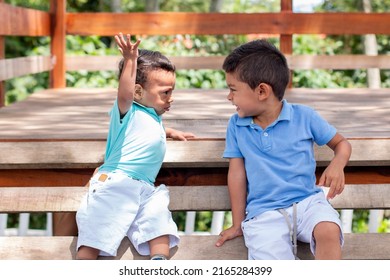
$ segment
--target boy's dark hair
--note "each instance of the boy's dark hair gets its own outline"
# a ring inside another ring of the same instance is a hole
[[[251,89],[255,89],[260,83],[268,83],[272,88],[276,97],[282,101],[285,90],[289,82],[290,74],[285,56],[271,43],[263,39],[259,40],[256,40],[243,44],[232,51],[226,58],[223,64],[223,70],[227,73],[235,73],[240,81],[248,84]]]
[[[141,84],[139,85],[144,86],[147,81],[147,77],[149,72],[153,70],[159,70],[159,69],[174,73],[176,69],[174,65],[169,59],[158,51],[154,51],[139,49],[139,54],[137,60],[136,84]],[[118,65],[119,69],[118,79],[120,78],[123,70],[124,59],[122,58]]]

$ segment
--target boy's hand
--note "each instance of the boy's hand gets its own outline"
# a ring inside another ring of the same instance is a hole
[[[189,132],[185,132],[178,130],[170,128],[166,128],[166,136],[175,140],[187,141],[187,139],[191,139],[195,138],[195,136],[194,134]]]
[[[115,35],[115,39],[119,50],[125,59],[137,58],[138,56],[138,45],[139,45],[141,41],[139,39],[134,43],[131,42],[131,38],[130,34],[127,34],[125,39],[122,33],[117,34],[119,35]]]
[[[344,189],[345,179],[344,172],[342,167],[338,167],[331,163],[325,170],[320,178],[318,185],[321,186],[328,187],[329,189],[327,196],[327,199],[332,199],[337,195],[341,194]]]
[[[237,228],[236,228],[231,227],[221,232],[217,241],[215,245],[218,247],[222,246],[225,242],[226,241],[233,239],[239,236],[242,236],[243,234],[241,227]]]

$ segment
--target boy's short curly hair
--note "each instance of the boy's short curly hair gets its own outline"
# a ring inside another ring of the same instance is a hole
[[[152,51],[143,49],[139,49],[139,54],[137,60],[136,84],[140,84],[141,86],[145,86],[149,72],[153,70],[163,70],[174,73],[176,69],[175,65],[164,55],[157,51]],[[122,58],[118,65],[119,71],[118,76],[118,80],[121,76],[123,69],[124,59]]]
[[[238,79],[243,82],[248,84],[251,89],[255,89],[260,83],[268,83],[272,88],[276,97],[280,100],[283,100],[284,93],[290,79],[290,71],[285,56],[272,44],[266,40],[262,39],[258,39],[244,44],[236,48],[227,56],[223,64],[223,70],[227,73],[232,73],[236,74]]]

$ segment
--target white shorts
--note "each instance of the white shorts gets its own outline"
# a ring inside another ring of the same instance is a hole
[[[242,222],[242,228],[244,235],[245,244],[248,249],[248,259],[267,260],[280,259],[289,260],[294,260],[293,248],[287,223],[285,217],[277,210],[265,212],[249,220]],[[333,222],[339,226],[340,230],[340,244],[343,245],[343,234],[341,228],[341,223],[338,212],[327,201],[323,192],[311,196],[296,204],[297,208],[297,240],[310,244],[311,251],[315,256],[315,241],[313,237],[313,232],[314,228],[318,223],[326,221]],[[292,224],[293,206],[285,209],[291,219]]]
[[[179,239],[177,227],[168,208],[169,200],[169,192],[165,185],[156,187],[143,181],[133,179],[121,173],[110,173],[106,174],[98,173],[91,178],[88,192],[84,197],[76,216],[79,233],[77,244],[77,251],[81,245],[95,248],[101,251],[99,255],[110,256],[116,256],[118,247],[126,235],[140,255],[150,255],[150,253],[148,241],[163,235],[168,235],[170,242],[170,248],[178,245]]]

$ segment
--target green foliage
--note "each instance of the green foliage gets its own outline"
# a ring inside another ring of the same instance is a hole
[[[27,0],[29,1],[23,0],[6,0],[3,2],[16,6],[23,7],[40,10],[47,11],[49,10],[49,6],[50,4],[48,0]]]
[[[32,229],[46,229],[47,216],[46,214],[36,213],[32,213],[31,215],[30,213],[29,224],[29,228]],[[10,214],[8,215],[7,226],[9,228],[17,228],[19,225],[19,215],[17,214]]]

